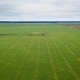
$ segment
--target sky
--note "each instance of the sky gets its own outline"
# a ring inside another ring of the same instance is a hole
[[[80,21],[80,0],[0,0],[0,21]]]

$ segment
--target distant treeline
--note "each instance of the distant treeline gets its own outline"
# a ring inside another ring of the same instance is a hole
[[[80,21],[0,21],[0,23],[80,23]]]

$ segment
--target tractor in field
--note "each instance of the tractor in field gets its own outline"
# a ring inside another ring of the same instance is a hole
[[[42,35],[45,35],[45,32],[43,30]]]

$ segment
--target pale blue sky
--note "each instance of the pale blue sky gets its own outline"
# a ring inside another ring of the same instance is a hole
[[[4,20],[5,22],[5,20],[12,21],[65,21],[63,20],[68,21],[80,21],[80,0],[0,0],[0,21]]]

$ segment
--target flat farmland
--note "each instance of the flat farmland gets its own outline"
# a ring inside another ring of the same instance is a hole
[[[13,23],[7,24],[9,23],[2,24],[1,22],[0,27],[0,80],[80,80],[80,31],[69,27],[66,27],[53,24],[29,24],[17,23],[11,24]],[[46,35],[41,35],[44,30],[45,34]]]

